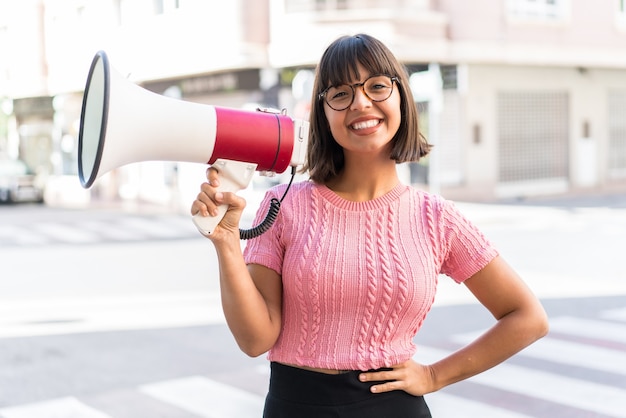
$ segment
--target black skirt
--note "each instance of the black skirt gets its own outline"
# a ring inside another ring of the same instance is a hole
[[[350,371],[335,375],[305,370],[272,362],[269,391],[265,402],[264,418],[428,418],[432,418],[429,409],[423,397],[411,395],[403,391],[394,391],[377,394],[371,393],[370,387],[377,382],[361,382],[358,378],[360,371]]]

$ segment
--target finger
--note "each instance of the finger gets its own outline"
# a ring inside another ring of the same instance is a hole
[[[206,174],[207,180],[210,185],[214,187],[219,187],[220,182],[219,181],[219,176],[218,171],[217,169],[213,167],[209,167],[208,169],[207,167]]]
[[[225,204],[229,206],[234,209],[241,209],[245,208],[246,204],[245,198],[244,199],[233,192],[217,192],[214,197],[216,202],[221,205],[221,204]]]
[[[196,199],[192,204],[190,208],[191,215],[194,216],[197,214],[201,214],[202,216],[206,216],[208,215],[208,211],[206,207],[202,202]]]
[[[363,382],[377,382],[391,380],[396,380],[400,378],[399,373],[395,370],[386,370],[384,371],[367,372],[359,374],[359,379]]]
[[[380,384],[374,385],[369,388],[372,393],[381,393],[393,391],[398,390],[405,390],[406,384],[402,381],[391,381]]]
[[[195,201],[192,204],[191,210],[193,215],[200,213],[204,216],[212,215],[214,217],[217,213],[217,207],[220,203],[219,200],[215,197],[217,194],[214,189],[207,183],[203,183],[201,186],[201,190],[198,194]]]
[[[208,206],[202,201],[198,198],[192,203],[190,210],[192,216],[199,214],[202,216],[208,216],[212,213],[211,212]]]

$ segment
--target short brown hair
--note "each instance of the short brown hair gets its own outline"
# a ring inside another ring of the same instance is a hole
[[[358,63],[372,74],[387,74],[398,79],[396,84],[401,96],[400,110],[402,115],[400,127],[392,140],[392,147],[390,158],[399,163],[416,161],[429,153],[431,146],[419,131],[417,108],[409,84],[408,72],[404,66],[400,64],[391,51],[380,40],[365,34],[359,34],[352,36],[342,36],[329,45],[317,66],[311,106],[309,142],[307,153],[307,161],[304,169],[309,171],[310,178],[317,183],[325,183],[340,173],[344,166],[344,157],[342,147],[333,139],[324,111],[324,102],[319,96],[328,86],[346,84],[359,77]]]

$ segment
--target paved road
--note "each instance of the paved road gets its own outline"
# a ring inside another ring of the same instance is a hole
[[[269,369],[264,359],[249,359],[239,353],[223,322],[209,325],[117,331],[63,333],[37,337],[3,338],[0,351],[0,415],[4,418],[123,418],[156,417],[191,418],[196,417],[239,418],[260,416]],[[549,336],[504,364],[486,373],[426,397],[436,418],[478,417],[518,418],[527,417],[623,417],[626,406],[626,296],[598,298],[545,300],[551,316],[552,331]],[[418,340],[417,361],[430,361],[440,358],[471,339],[488,324],[488,317],[477,305],[449,305],[434,308]]]
[[[264,358],[248,359],[238,351],[222,319],[212,268],[204,275],[197,272],[214,264],[209,245],[197,233],[186,215],[160,213],[133,213],[48,210],[30,206],[0,208],[0,251],[9,272],[31,260],[43,260],[42,265],[30,265],[18,274],[0,275],[0,418],[26,418],[250,417],[259,416],[267,383],[268,366]],[[460,204],[469,217],[475,220],[520,272],[544,302],[551,319],[551,335],[499,367],[427,397],[435,418],[493,417],[512,418],[533,417],[626,417],[626,270],[621,262],[626,231],[626,206],[617,198],[608,202],[534,202],[512,205]],[[470,299],[462,287],[442,278],[438,299],[418,339],[417,361],[433,361],[467,342],[490,324],[490,316]],[[52,270],[58,259],[67,261],[65,276]],[[75,292],[60,295],[50,279]],[[121,275],[114,262],[130,258]],[[50,276],[33,277],[47,268]],[[89,276],[81,277],[79,272],[91,268]]]
[[[103,242],[116,243],[197,238],[198,233],[189,216],[165,212],[161,213],[152,208],[144,210],[130,211],[121,211],[115,208],[91,210],[40,207],[35,205],[0,206],[0,247],[26,247],[64,245],[83,245],[105,243]]]

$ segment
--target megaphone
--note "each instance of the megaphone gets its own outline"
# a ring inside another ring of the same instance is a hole
[[[220,173],[220,191],[236,192],[247,187],[255,171],[282,173],[289,167],[296,167],[304,163],[309,125],[307,121],[292,119],[282,112],[250,111],[193,103],[160,95],[143,88],[129,81],[111,67],[105,51],[98,51],[91,64],[83,97],[80,122],[78,152],[78,171],[81,184],[85,189],[91,187],[98,178],[110,170],[132,163],[146,161],[171,161],[204,163],[216,167]],[[227,208],[221,205],[217,217],[194,215],[193,221],[204,236],[211,234],[224,215]]]

